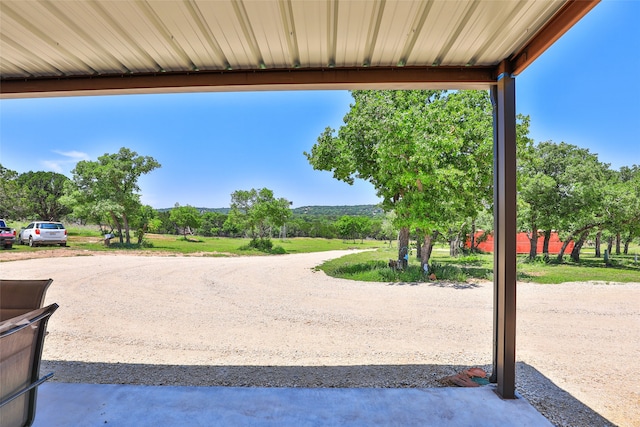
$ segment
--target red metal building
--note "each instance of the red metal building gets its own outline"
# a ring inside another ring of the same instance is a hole
[[[528,254],[530,250],[530,242],[527,233],[522,232],[517,234],[516,239],[516,252],[519,254]],[[549,254],[558,254],[564,242],[560,240],[558,233],[552,232],[549,243]],[[489,234],[486,240],[477,245],[477,248],[484,252],[493,252],[494,242],[493,235]],[[537,253],[542,254],[544,235],[540,232],[537,243]],[[565,253],[569,253],[573,249],[574,243],[572,240],[567,246]],[[476,233],[475,238],[477,242],[483,235],[485,233],[481,231]],[[470,248],[470,242],[468,239],[465,246]]]

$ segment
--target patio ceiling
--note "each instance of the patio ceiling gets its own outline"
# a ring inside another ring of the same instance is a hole
[[[518,74],[595,5],[598,1],[546,0],[481,1],[350,0],[247,0],[47,1],[0,0],[0,97],[5,98],[98,94],[297,89],[418,88],[488,88],[502,72]]]

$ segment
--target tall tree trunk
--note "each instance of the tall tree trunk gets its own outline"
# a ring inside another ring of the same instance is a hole
[[[422,245],[421,258],[421,271],[425,271],[425,265],[428,265],[429,258],[428,255],[430,253],[430,249],[432,246],[432,242],[431,235],[429,234],[425,234],[424,237]]]
[[[142,244],[144,237],[147,231],[147,224],[144,224],[139,231],[137,237],[137,244],[140,245]]]
[[[581,248],[586,240],[587,237],[589,233],[588,229],[582,233],[579,238],[575,243],[574,247],[571,253],[571,257],[574,262],[579,262],[579,259]]]
[[[457,234],[454,234],[452,229],[448,229],[448,239],[450,253],[449,254],[450,257],[454,257],[457,256]]]
[[[600,249],[601,244],[601,240],[602,230],[599,230],[596,235],[595,242],[595,256],[596,258],[600,258],[601,256],[601,247]]]
[[[408,227],[403,227],[399,229],[398,240],[398,260],[402,262],[403,268],[406,268],[408,264],[409,237],[409,231]]]
[[[123,240],[122,227],[120,222],[115,214],[116,213],[110,212],[112,219],[116,225],[118,230],[119,240],[119,241],[121,245],[125,242]]]
[[[428,249],[428,253],[426,257],[427,260],[430,260],[430,256],[431,257],[434,244],[439,234],[439,232],[438,231],[434,231],[432,235],[432,241],[430,246]]]
[[[573,234],[571,234],[563,243],[563,244],[557,256],[557,260],[560,262],[564,261],[563,260],[564,253],[568,245],[573,239]]]
[[[621,253],[621,235],[619,231],[616,235],[616,255],[620,255]]]
[[[549,259],[549,246],[550,238],[552,234],[552,230],[550,229],[544,231],[543,250],[544,261],[548,261]]]
[[[537,227],[535,223],[536,222],[532,222],[531,227],[531,232],[528,236],[530,243],[529,259],[533,261],[536,258],[537,254],[537,248],[538,234]]]
[[[123,214],[123,224],[125,228],[126,240],[126,244],[129,245],[130,245],[130,230],[127,217],[126,214]]]
[[[600,224],[590,224],[572,232],[565,241],[562,246],[557,258],[558,262],[562,262],[563,260],[564,253],[569,243],[576,235],[580,235],[582,237],[583,233],[587,232],[588,236],[588,231],[595,227],[602,225]],[[585,242],[583,241],[580,246]],[[586,240],[586,235],[585,238]],[[578,251],[579,253],[579,248]]]
[[[422,244],[420,244],[420,241],[423,240],[422,236],[418,230],[418,232],[416,238],[416,258],[420,260],[422,259]]]
[[[462,252],[464,248],[465,236],[463,232],[466,228],[466,220],[456,231],[452,239],[452,243],[450,243],[450,252],[453,254],[450,256],[459,256],[461,252]]]
[[[626,256],[628,253],[628,251],[630,243],[632,240],[632,235],[630,232],[628,236],[625,240],[624,245],[624,250],[623,252]]]
[[[611,236],[608,238],[607,245],[608,254],[610,254],[612,253],[613,241],[613,236]]]
[[[432,253],[433,245],[436,240],[438,235],[438,231],[435,231],[431,234],[425,234],[422,246],[421,255],[422,253],[421,262],[421,271],[425,271],[425,265],[429,264],[431,253]]]
[[[460,236],[459,234],[455,234],[453,238],[450,241],[450,256],[455,257],[459,256],[460,250]]]
[[[476,226],[475,219],[473,219],[472,222],[471,226],[470,245],[469,251],[471,253],[475,252],[475,240]]]

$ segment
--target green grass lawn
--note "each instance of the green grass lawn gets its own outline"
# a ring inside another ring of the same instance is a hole
[[[250,239],[189,236],[187,240],[182,236],[149,234],[145,236],[146,243],[141,247],[134,245],[127,247],[120,246],[117,238],[111,240],[111,246],[105,247],[101,234],[93,228],[77,227],[68,227],[68,247],[75,249],[107,252],[112,251],[142,250],[151,252],[181,254],[205,253],[211,256],[250,255],[268,255],[255,249],[242,249],[249,244]],[[345,241],[338,239],[301,238],[281,239],[272,239],[273,245],[282,247],[286,253],[298,253],[319,252],[333,250],[358,249],[376,249],[385,244],[379,241]],[[16,244],[13,250],[26,252],[50,249],[56,249],[56,246],[48,246],[32,248]]]
[[[404,272],[395,272],[388,267],[388,261],[397,257],[396,247],[381,241],[344,241],[340,239],[293,238],[284,240],[272,239],[273,245],[281,247],[287,253],[302,253],[350,249],[374,249],[369,251],[348,255],[325,263],[317,268],[332,276],[364,281],[399,282],[414,282],[426,280],[413,251],[408,270]],[[518,256],[517,263],[518,280],[551,284],[575,281],[627,282],[640,282],[640,262],[635,261],[636,253],[640,259],[640,246],[636,244],[630,247],[628,255],[611,255],[611,267],[606,267],[603,259],[594,257],[593,247],[583,249],[580,263],[573,263],[566,255],[564,263],[536,261],[530,263],[525,255]],[[68,247],[74,249],[109,252],[114,251],[141,250],[165,254],[186,254],[203,253],[208,256],[255,255],[268,255],[255,249],[246,249],[250,239],[223,238],[191,236],[186,241],[183,236],[147,234],[145,241],[149,243],[140,249],[135,245],[129,248],[119,247],[117,238],[112,240],[112,246],[105,248],[100,232],[94,227],[73,226],[68,228],[69,236]],[[449,257],[448,248],[439,244],[433,250],[431,262],[433,271],[439,279],[462,281],[470,279],[493,279],[493,254],[475,254],[459,257]],[[16,244],[12,250],[28,252],[49,249],[68,250],[53,246],[32,248]]]
[[[635,253],[640,259],[640,248],[636,245],[629,248],[629,255],[612,255],[611,260],[612,266],[606,267],[603,258],[595,258],[593,248],[586,248],[581,255],[581,260],[578,264],[566,259],[564,263],[551,262],[545,263],[541,261],[529,262],[526,255],[518,256],[517,263],[518,280],[538,283],[549,284],[578,281],[625,282],[640,282],[640,262],[635,263]],[[387,265],[389,259],[395,259],[397,255],[395,248],[382,248],[376,251],[349,255],[344,257],[326,262],[317,268],[331,276],[366,281],[389,281],[412,282],[426,280],[419,267],[419,262],[413,255],[410,259],[408,271],[395,273],[391,271]],[[436,267],[434,272],[438,278],[459,281],[470,279],[484,279],[491,280],[493,275],[493,254],[477,254],[459,257],[449,257],[448,248],[436,246],[433,251],[431,261]]]
[[[635,253],[640,258],[640,251],[636,246],[634,254],[630,247],[629,255],[611,255],[611,266],[606,267],[603,258],[595,258],[593,248],[587,248],[581,255],[579,264],[566,259],[564,263],[551,262],[547,264],[540,262],[528,263],[525,258],[519,259],[518,270],[522,280],[543,283],[561,283],[571,281],[632,282],[640,282],[640,262],[635,262]]]

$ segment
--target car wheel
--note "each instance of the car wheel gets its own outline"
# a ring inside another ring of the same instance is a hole
[[[66,247],[66,243],[60,243],[59,245],[62,247]]]
[[[33,238],[31,237],[29,237],[29,245],[30,247],[34,247],[35,246],[33,240]]]
[[[4,247],[6,249],[12,249],[12,244],[5,244]]]

